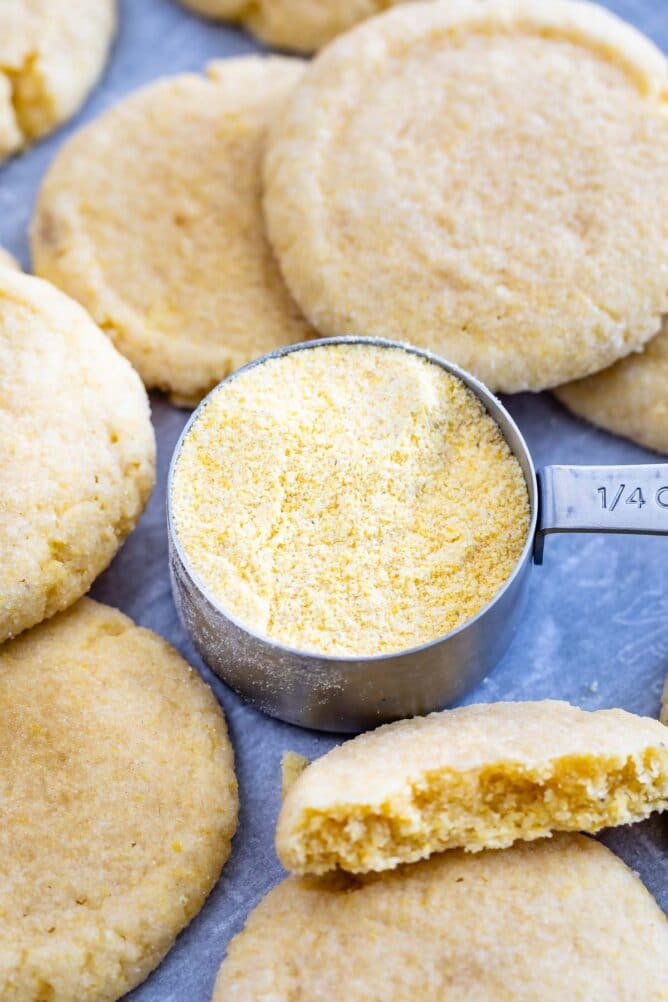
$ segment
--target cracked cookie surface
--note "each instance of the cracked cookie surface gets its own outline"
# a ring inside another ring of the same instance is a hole
[[[18,0],[0,4],[0,161],[51,131],[76,112],[102,72],[114,32],[116,20],[116,0]]]
[[[509,847],[515,840],[535,840],[558,830],[595,832],[605,827],[631,823],[668,808],[668,730],[655,720],[618,710],[584,711],[559,700],[473,705],[389,724],[344,743],[307,767],[287,791],[278,821],[276,841],[279,857],[287,869],[300,873],[324,873],[338,867],[354,873],[385,870],[452,848],[472,850]]]

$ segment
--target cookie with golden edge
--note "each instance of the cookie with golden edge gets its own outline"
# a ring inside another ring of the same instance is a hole
[[[665,112],[668,65],[662,53],[632,28],[596,5],[568,0],[443,1],[399,6],[338,38],[316,57],[274,124],[265,159],[265,211],[269,234],[287,283],[306,316],[325,335],[349,331],[404,339],[454,360],[499,391],[537,390],[590,374],[645,344],[659,329],[661,315],[668,311],[668,117]]]
[[[666,390],[668,383],[668,320],[664,320],[662,329],[640,352],[631,354],[610,367],[585,379],[559,387],[554,394],[570,411],[604,429],[632,440],[648,448],[668,454],[668,397]]]
[[[0,267],[18,271],[22,270],[20,265],[16,259],[7,251],[5,249],[0,247]]]
[[[266,44],[280,48],[308,53],[319,49],[336,36],[351,29],[354,25],[404,0],[339,0],[333,3],[329,0],[255,0],[242,15],[243,24]]]
[[[314,1002],[400,1002],[411,998],[427,1002],[488,1002],[493,999],[527,1002],[607,1002],[612,999],[658,1002],[667,998],[668,968],[668,921],[638,878],[604,846],[581,835],[562,835],[549,840],[471,856],[456,850],[384,875],[355,880],[342,874],[329,881],[290,877],[272,890],[252,913],[243,931],[231,942],[216,983],[212,1002],[252,1002],[267,998],[280,1002],[301,998]]]
[[[0,997],[17,1002],[112,1002],[143,980],[170,948],[179,932],[201,908],[229,855],[238,809],[233,754],[222,713],[209,687],[167,642],[109,607],[84,598],[72,608],[0,648],[0,787],[3,791],[3,822],[0,828]]]
[[[317,50],[337,35],[348,30],[356,24],[403,0],[337,0],[333,3],[329,0],[180,0],[185,6],[207,17],[224,20],[240,21],[262,41],[268,45],[283,49],[306,53]]]
[[[146,393],[137,374],[80,306],[44,281],[0,267],[0,589],[0,643],[74,603],[103,571],[140,517],[155,481],[155,442]]]
[[[664,685],[662,699],[661,715],[660,718],[662,722],[666,725],[668,725],[668,677],[667,677]]]
[[[282,863],[293,872],[319,874],[338,868],[352,872],[382,871],[455,847],[472,851],[509,846],[517,840],[535,840],[558,830],[595,832],[605,827],[637,821],[668,807],[668,735],[660,722],[618,710],[584,711],[560,701],[477,704],[390,724],[346,742],[312,763],[288,790],[277,822],[276,847]]]
[[[82,303],[137,369],[147,386],[166,390],[176,402],[193,403],[238,366],[281,345],[306,339],[310,332],[283,283],[264,232],[261,205],[261,162],[266,128],[301,75],[304,64],[296,60],[252,56],[211,64],[205,76],[181,75],[161,80],[134,94],[94,121],[65,145],[48,172],[40,193],[31,231],[34,269]]]
[[[76,112],[98,79],[105,64],[116,24],[116,1],[112,0],[17,0],[0,4],[0,159],[7,157],[52,130]]]

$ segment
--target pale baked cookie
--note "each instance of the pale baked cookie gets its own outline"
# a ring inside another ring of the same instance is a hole
[[[176,936],[202,906],[228,856],[237,818],[237,793],[232,752],[222,712],[209,688],[170,645],[112,608],[84,599],[71,609],[0,648],[0,782],[3,820],[0,829],[0,997],[15,1002],[104,1002],[118,998],[144,979],[168,951]]]
[[[517,565],[527,540],[529,501],[523,473],[496,423],[462,381],[426,359],[399,348],[362,343],[325,344],[295,351],[252,367],[221,386],[207,401],[183,442],[174,469],[171,500],[175,534],[190,567],[221,606],[252,629],[286,646],[327,655],[367,656],[400,651],[434,640],[470,619],[499,592]]]
[[[633,440],[642,445],[660,452],[668,452],[668,321],[664,320],[662,331],[650,341],[641,352],[632,354],[601,372],[587,378],[558,388],[555,393],[558,399],[574,413],[607,430]]]
[[[584,711],[557,700],[476,705],[389,724],[345,743],[309,765],[286,794],[277,825],[276,846],[285,868],[302,873],[323,873],[338,866],[353,873],[389,869],[445,849],[461,847],[470,851],[507,847],[517,840],[533,840],[559,830],[595,832],[605,827],[637,821],[668,807],[668,741],[665,728],[657,721],[618,710]]]
[[[359,22],[402,0],[180,0],[184,5],[208,17],[226,20],[239,20],[266,44],[279,48],[308,53],[318,49],[337,35],[346,31]]]
[[[244,25],[265,43],[272,46],[302,52],[312,52],[320,48],[336,36],[348,30],[358,23],[404,0],[256,0],[248,4],[242,16]]]
[[[7,251],[3,248],[0,247],[0,267],[7,268],[17,271],[22,270],[17,260]]]
[[[39,196],[32,236],[34,269],[80,301],[139,371],[147,386],[167,390],[178,402],[194,402],[236,367],[278,346],[307,338],[310,331],[286,290],[264,234],[261,206],[261,161],[265,129],[302,73],[301,61],[253,56],[212,64],[206,76],[182,75],[162,80],[134,94],[80,132],[61,151],[47,175]]]
[[[660,315],[668,310],[668,116],[664,113],[668,74],[665,56],[632,28],[597,6],[566,0],[447,1],[398,7],[337,39],[314,60],[274,125],[265,163],[267,228],[289,287],[308,318],[324,334],[351,332],[405,339],[454,360],[500,391],[536,390],[590,374],[640,347],[660,328]]]
[[[76,112],[97,80],[105,64],[115,27],[116,15],[116,0],[13,0],[0,4],[0,159],[18,151],[27,144],[51,131]]]
[[[154,483],[155,444],[146,394],[136,373],[78,305],[43,281],[0,267],[0,642],[75,602],[88,589],[97,575],[106,567],[140,516]]]
[[[472,857],[456,850],[393,873],[355,881],[342,875],[329,882],[290,877],[270,892],[251,915],[244,930],[231,942],[214,990],[213,1002],[287,1002],[296,998],[317,1002],[470,1002],[510,1000],[517,1002],[608,1002],[613,999],[643,1002],[665,1001],[668,978],[668,920],[636,876],[606,848],[585,836],[565,835],[500,852],[489,851]]]

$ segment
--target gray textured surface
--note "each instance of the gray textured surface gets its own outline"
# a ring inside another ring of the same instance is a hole
[[[639,713],[657,715],[662,681],[668,670],[668,539],[595,537],[549,538],[544,567],[535,569],[527,614],[510,653],[468,701],[560,697],[589,709],[617,705]],[[213,685],[226,711],[236,751],[242,805],[240,825],[230,860],[208,903],[152,977],[130,996],[135,1002],[206,1002],[229,938],[240,929],[250,909],[282,875],[273,850],[273,830],[278,804],[280,752],[289,747],[313,758],[331,747],[334,740],[272,721],[249,708],[219,682]],[[27,262],[26,229],[38,183],[52,156],[69,132],[134,88],[161,75],[200,67],[209,59],[253,50],[255,44],[240,31],[203,22],[167,0],[126,0],[121,3],[120,30],[106,75],[82,114],[67,129],[0,169],[0,241]],[[164,484],[171,452],[187,415],[157,398],[152,402],[159,441],[159,484],[141,524],[93,591],[94,597],[120,607],[140,623],[164,635],[198,664],[177,621],[169,590],[164,519]],[[650,453],[595,430],[567,415],[551,397],[522,395],[507,401],[532,449],[536,463],[647,462],[657,459]],[[634,867],[668,912],[668,821],[656,817],[647,823],[605,834],[604,841]],[[668,4],[663,0],[615,0],[607,5],[643,30],[668,50]]]

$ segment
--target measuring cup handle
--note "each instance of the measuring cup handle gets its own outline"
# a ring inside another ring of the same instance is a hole
[[[549,533],[618,533],[668,535],[668,463],[624,466],[548,466],[538,472],[539,511],[534,550],[534,561],[538,564],[542,563],[544,538]]]

